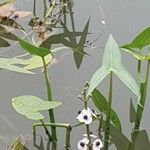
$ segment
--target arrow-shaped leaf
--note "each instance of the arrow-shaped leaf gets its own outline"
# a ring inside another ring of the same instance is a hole
[[[138,86],[133,78],[124,67],[122,63],[121,56],[121,54],[118,46],[114,38],[110,35],[106,44],[104,53],[103,55],[102,66],[95,72],[90,81],[90,84],[87,96],[88,95],[97,87],[106,76],[106,75],[110,73],[111,71],[115,73],[124,84],[138,97],[139,100],[140,96],[140,90]]]

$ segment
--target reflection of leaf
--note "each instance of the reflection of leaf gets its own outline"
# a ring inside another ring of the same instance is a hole
[[[23,63],[22,60],[16,59],[11,58],[13,59],[11,59],[7,58],[9,59],[5,58],[0,58],[0,67],[1,69],[5,69],[16,72],[28,74],[35,74],[21,67],[17,66],[17,64],[22,64]]]
[[[97,87],[106,76],[106,75],[110,73],[111,71],[115,73],[124,84],[138,97],[139,100],[140,96],[140,90],[138,86],[133,78],[124,67],[122,63],[120,51],[116,42],[114,38],[113,38],[111,34],[106,44],[104,53],[103,55],[102,66],[95,72],[90,81],[90,84],[87,96],[88,95]]]
[[[41,47],[44,47],[49,49],[50,47],[51,49],[51,45],[54,44],[60,44],[60,43],[66,46],[67,47],[72,47],[72,44],[67,40],[65,39],[68,37],[72,36],[76,37],[77,35],[77,37],[82,35],[82,32],[74,32],[76,33],[72,32],[66,32],[68,33],[63,33],[52,35],[42,42]]]
[[[52,101],[44,101],[37,97],[29,95],[25,95],[23,96],[16,97],[12,99],[12,104],[15,110],[19,113],[26,116],[29,119],[37,120],[44,119],[44,117],[39,111],[43,110],[47,110],[52,109],[59,106],[60,105],[62,104],[60,102]]]
[[[79,68],[82,62],[84,55],[87,54],[83,49],[84,49],[84,44],[85,44],[88,33],[89,24],[90,18],[84,28],[83,32],[70,32],[65,24],[62,21],[61,23],[64,29],[64,33],[53,35],[48,38],[44,41],[42,42],[41,46],[43,47],[50,48],[52,44],[58,44],[60,43],[67,47],[71,48],[73,50],[74,58],[77,68]],[[76,37],[80,37],[79,42],[80,43],[77,43],[76,38]]]
[[[2,38],[0,36],[0,47],[6,47],[10,46],[10,44]]]
[[[39,56],[43,58],[44,57],[50,53],[49,49],[41,47],[37,47],[29,43],[28,43],[25,41],[21,39],[19,39],[20,46],[25,50],[31,54]]]
[[[0,26],[0,36],[6,38],[7,39],[14,40],[18,40],[18,37],[5,29],[4,27]]]
[[[146,131],[144,130],[140,131],[139,131],[137,136],[136,139],[135,138],[133,145],[134,143],[134,150],[149,150],[150,148],[150,142]]]
[[[23,61],[26,63],[23,63],[27,65],[23,68],[29,70],[40,68],[43,67],[43,62],[40,56],[37,56],[35,55],[30,58]],[[44,57],[45,61],[45,62],[47,65],[50,64],[51,60],[52,62],[52,55],[50,54]]]
[[[136,112],[131,98],[130,101],[130,123],[132,123],[136,121]]]
[[[107,101],[103,95],[96,89],[92,92],[92,98],[93,102],[98,109],[103,113],[106,114],[107,113],[107,109],[108,105]],[[111,110],[110,117],[112,118],[110,118],[114,125],[117,129],[121,129],[121,123],[117,114],[114,110]]]
[[[129,145],[131,144],[129,140],[125,135],[112,125],[110,125],[110,136],[111,136],[110,140],[115,146],[117,150],[128,150]],[[104,130],[105,128],[105,123],[104,121],[103,128]]]
[[[87,23],[88,24],[86,24],[80,39],[78,44],[77,45],[75,49],[77,50],[74,52],[74,58],[77,68],[79,68],[82,62],[84,55],[85,54],[86,54],[83,49],[84,49],[85,46],[83,45],[85,44],[88,32],[90,19],[89,19]]]

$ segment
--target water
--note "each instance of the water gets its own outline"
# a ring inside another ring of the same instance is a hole
[[[131,40],[138,33],[150,25],[149,14],[148,14],[150,2],[148,1],[143,2],[139,0],[129,1],[118,0],[114,1],[102,1],[97,3],[95,0],[74,0],[73,10],[74,14],[75,30],[82,32],[90,16],[90,21],[89,34],[87,39],[89,43],[93,41],[92,45],[86,47],[86,52],[92,56],[85,56],[79,70],[76,66],[73,58],[73,54],[71,49],[56,53],[56,59],[59,61],[49,69],[51,80],[54,100],[63,101],[63,105],[55,110],[56,116],[56,120],[59,122],[74,124],[79,122],[76,120],[77,112],[84,107],[78,99],[78,95],[81,94],[85,81],[89,80],[93,74],[99,67],[101,62],[104,44],[110,32],[115,37],[119,44],[123,44]],[[11,103],[11,98],[16,96],[28,94],[29,95],[34,95],[41,98],[46,99],[46,92],[45,85],[42,74],[38,70],[36,75],[25,75],[3,70],[0,73],[0,85],[1,93],[0,91],[1,98],[0,113],[8,119],[12,124],[10,128],[10,123],[5,123],[1,120],[0,131],[1,138],[0,149],[2,150],[12,143],[17,136],[24,135],[28,149],[34,150],[35,149],[46,150],[46,142],[47,144],[46,136],[42,129],[37,130],[38,134],[37,139],[38,148],[32,145],[32,125],[35,121],[30,121],[13,110]],[[121,121],[124,135],[130,139],[130,136],[133,126],[129,121],[129,117],[130,97],[132,96],[134,104],[136,101],[134,95],[115,77],[113,100],[113,107],[118,114]],[[135,150],[148,150],[150,149],[147,135],[150,135],[150,129],[149,112],[150,103],[147,99],[141,126],[141,129],[147,130],[142,132],[136,144]],[[1,57],[12,57],[23,53],[17,43],[12,42],[12,47],[2,48],[0,53]],[[72,150],[77,149],[77,142],[82,138],[82,134],[86,132],[83,126],[82,126],[78,128],[74,128],[71,134],[71,138]],[[136,78],[135,70],[136,62],[131,56],[123,52],[122,55],[124,64],[130,73]],[[115,146],[120,150],[128,149],[123,144],[127,140],[121,138],[119,134],[115,131],[112,141],[115,143],[110,146],[110,150],[118,149]],[[32,11],[32,4],[34,3],[29,0],[18,0],[15,5],[19,9]],[[58,142],[58,150],[64,149],[63,148],[65,137],[63,129],[58,129],[58,137],[61,137]],[[108,96],[108,78],[106,78],[99,87],[104,95]],[[43,1],[38,1],[37,6],[37,13],[42,19],[43,13]],[[29,17],[18,21],[25,27],[28,32],[32,29],[27,24]],[[72,28],[69,16],[67,22],[67,26],[71,32]],[[93,123],[93,130],[95,134],[97,129],[95,123]],[[62,33],[64,29],[57,29],[56,34]],[[44,144],[39,144],[42,136]],[[59,46],[62,44],[54,44],[53,47]],[[25,36],[21,33],[15,32],[18,35]],[[121,140],[119,141],[115,136],[117,135]],[[104,25],[102,21],[107,23]],[[43,113],[47,116],[47,112]],[[93,107],[92,103],[90,107]],[[32,34],[28,36],[31,37]]]

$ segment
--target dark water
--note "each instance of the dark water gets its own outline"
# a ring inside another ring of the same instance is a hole
[[[120,45],[121,44],[129,41],[139,32],[150,25],[149,12],[150,1],[132,0],[134,1],[124,0],[106,1],[84,0],[75,0],[73,3],[73,13],[75,26],[75,30],[82,32],[89,18],[90,18],[89,34],[87,38],[88,42],[93,42],[92,45],[88,45],[85,49],[91,56],[85,56],[79,69],[76,66],[73,58],[73,54],[71,49],[58,52],[55,57],[56,57],[58,62],[49,69],[49,73],[51,77],[53,95],[54,99],[63,102],[63,105],[55,110],[57,122],[75,124],[79,122],[76,119],[78,110],[81,110],[83,105],[81,103],[78,99],[78,96],[81,92],[85,81],[89,80],[94,72],[99,68],[101,61],[103,51],[103,47],[109,34],[112,33]],[[0,150],[4,150],[9,145],[19,136],[22,135],[26,141],[28,149],[33,150],[39,149],[40,150],[46,150],[47,143],[46,136],[41,128],[38,130],[37,141],[38,146],[32,146],[32,125],[34,122],[29,120],[15,112],[11,104],[11,98],[20,95],[34,95],[42,98],[46,98],[46,92],[45,85],[42,74],[38,70],[36,75],[25,75],[2,70],[0,73],[0,113],[10,121],[12,125],[6,121],[6,124],[3,118],[0,122]],[[135,99],[134,95],[115,77],[113,100],[113,107],[119,115],[122,125],[124,135],[129,139],[132,139],[130,137],[133,126],[129,120],[129,115],[130,99],[131,95]],[[148,137],[150,134],[150,126],[149,115],[150,101],[147,99],[141,127],[144,131],[140,133],[139,138],[135,146],[134,150],[150,150]],[[17,44],[12,42],[12,47],[2,48],[0,52],[1,57],[11,57],[24,53]],[[126,142],[125,138],[121,138],[122,136],[114,130],[112,140],[114,143],[110,146],[110,150],[116,150],[115,144],[119,150],[124,150],[128,149],[122,144]],[[82,138],[82,134],[86,131],[82,125],[81,127],[72,130],[71,137],[72,150],[77,150],[77,142]],[[130,56],[128,54],[122,53],[124,65],[135,78],[136,61]],[[19,9],[32,11],[33,2],[29,0],[18,0],[15,5]],[[64,130],[59,128],[58,133],[59,140],[57,149],[59,150],[63,149],[65,137]],[[37,1],[37,15],[42,17],[44,8],[42,1]],[[107,89],[108,82],[106,78],[99,87],[106,96],[108,93],[108,87]],[[27,34],[32,29],[27,24],[30,19],[30,17],[18,21],[26,28]],[[70,17],[67,21],[67,27],[72,31]],[[64,29],[56,29],[56,33],[62,33]],[[97,129],[95,123],[92,128],[95,133]],[[54,44],[53,47],[59,46],[63,44]],[[20,32],[15,34],[23,36]],[[43,141],[43,146],[41,143],[41,136]],[[136,104],[136,100],[132,101]],[[44,113],[47,117],[47,112]],[[92,103],[90,107],[93,107]],[[105,21],[105,26],[103,23]],[[117,139],[118,136],[120,140]]]

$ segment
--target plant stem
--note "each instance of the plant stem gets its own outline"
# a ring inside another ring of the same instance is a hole
[[[71,145],[70,144],[70,135],[72,128],[70,125],[71,124],[59,123],[44,123],[45,128],[47,126],[55,127],[66,128],[66,134],[65,145],[65,149],[68,150],[69,149]],[[33,124],[33,130],[34,134],[36,131],[36,127],[40,126],[44,126],[43,125],[42,123],[35,123],[37,124]]]
[[[45,132],[47,135],[50,141],[52,140],[52,137],[47,128],[44,122],[42,121],[44,120],[40,120],[42,125],[44,128]]]
[[[109,139],[110,127],[110,116],[112,101],[112,96],[113,82],[113,74],[114,73],[110,72],[110,77],[109,81],[110,79],[109,88],[109,93],[108,104],[107,108],[106,121],[106,128],[104,138],[104,150],[108,150],[109,143]]]
[[[87,123],[86,125],[86,129],[87,135],[89,142],[88,144],[89,150],[92,150],[92,146],[90,132],[90,127]],[[84,107],[87,111],[87,104],[86,91],[84,91],[84,96],[83,94],[84,98]]]
[[[140,102],[137,107],[136,120],[134,128],[135,131],[138,131],[140,127],[141,122],[144,109],[146,99],[148,86],[149,72],[150,66],[150,62],[148,59],[147,65],[147,69],[146,74],[145,81],[140,83],[140,89],[141,97]]]
[[[44,69],[44,76],[46,84],[47,90],[47,96],[49,101],[52,101],[52,97],[51,88],[49,80],[47,67],[45,61],[44,57],[43,59],[42,57]],[[56,127],[52,126],[54,127],[51,127],[52,141],[57,141]],[[49,109],[49,113],[50,121],[51,123],[55,123],[55,121],[53,109],[51,109],[50,111]]]

